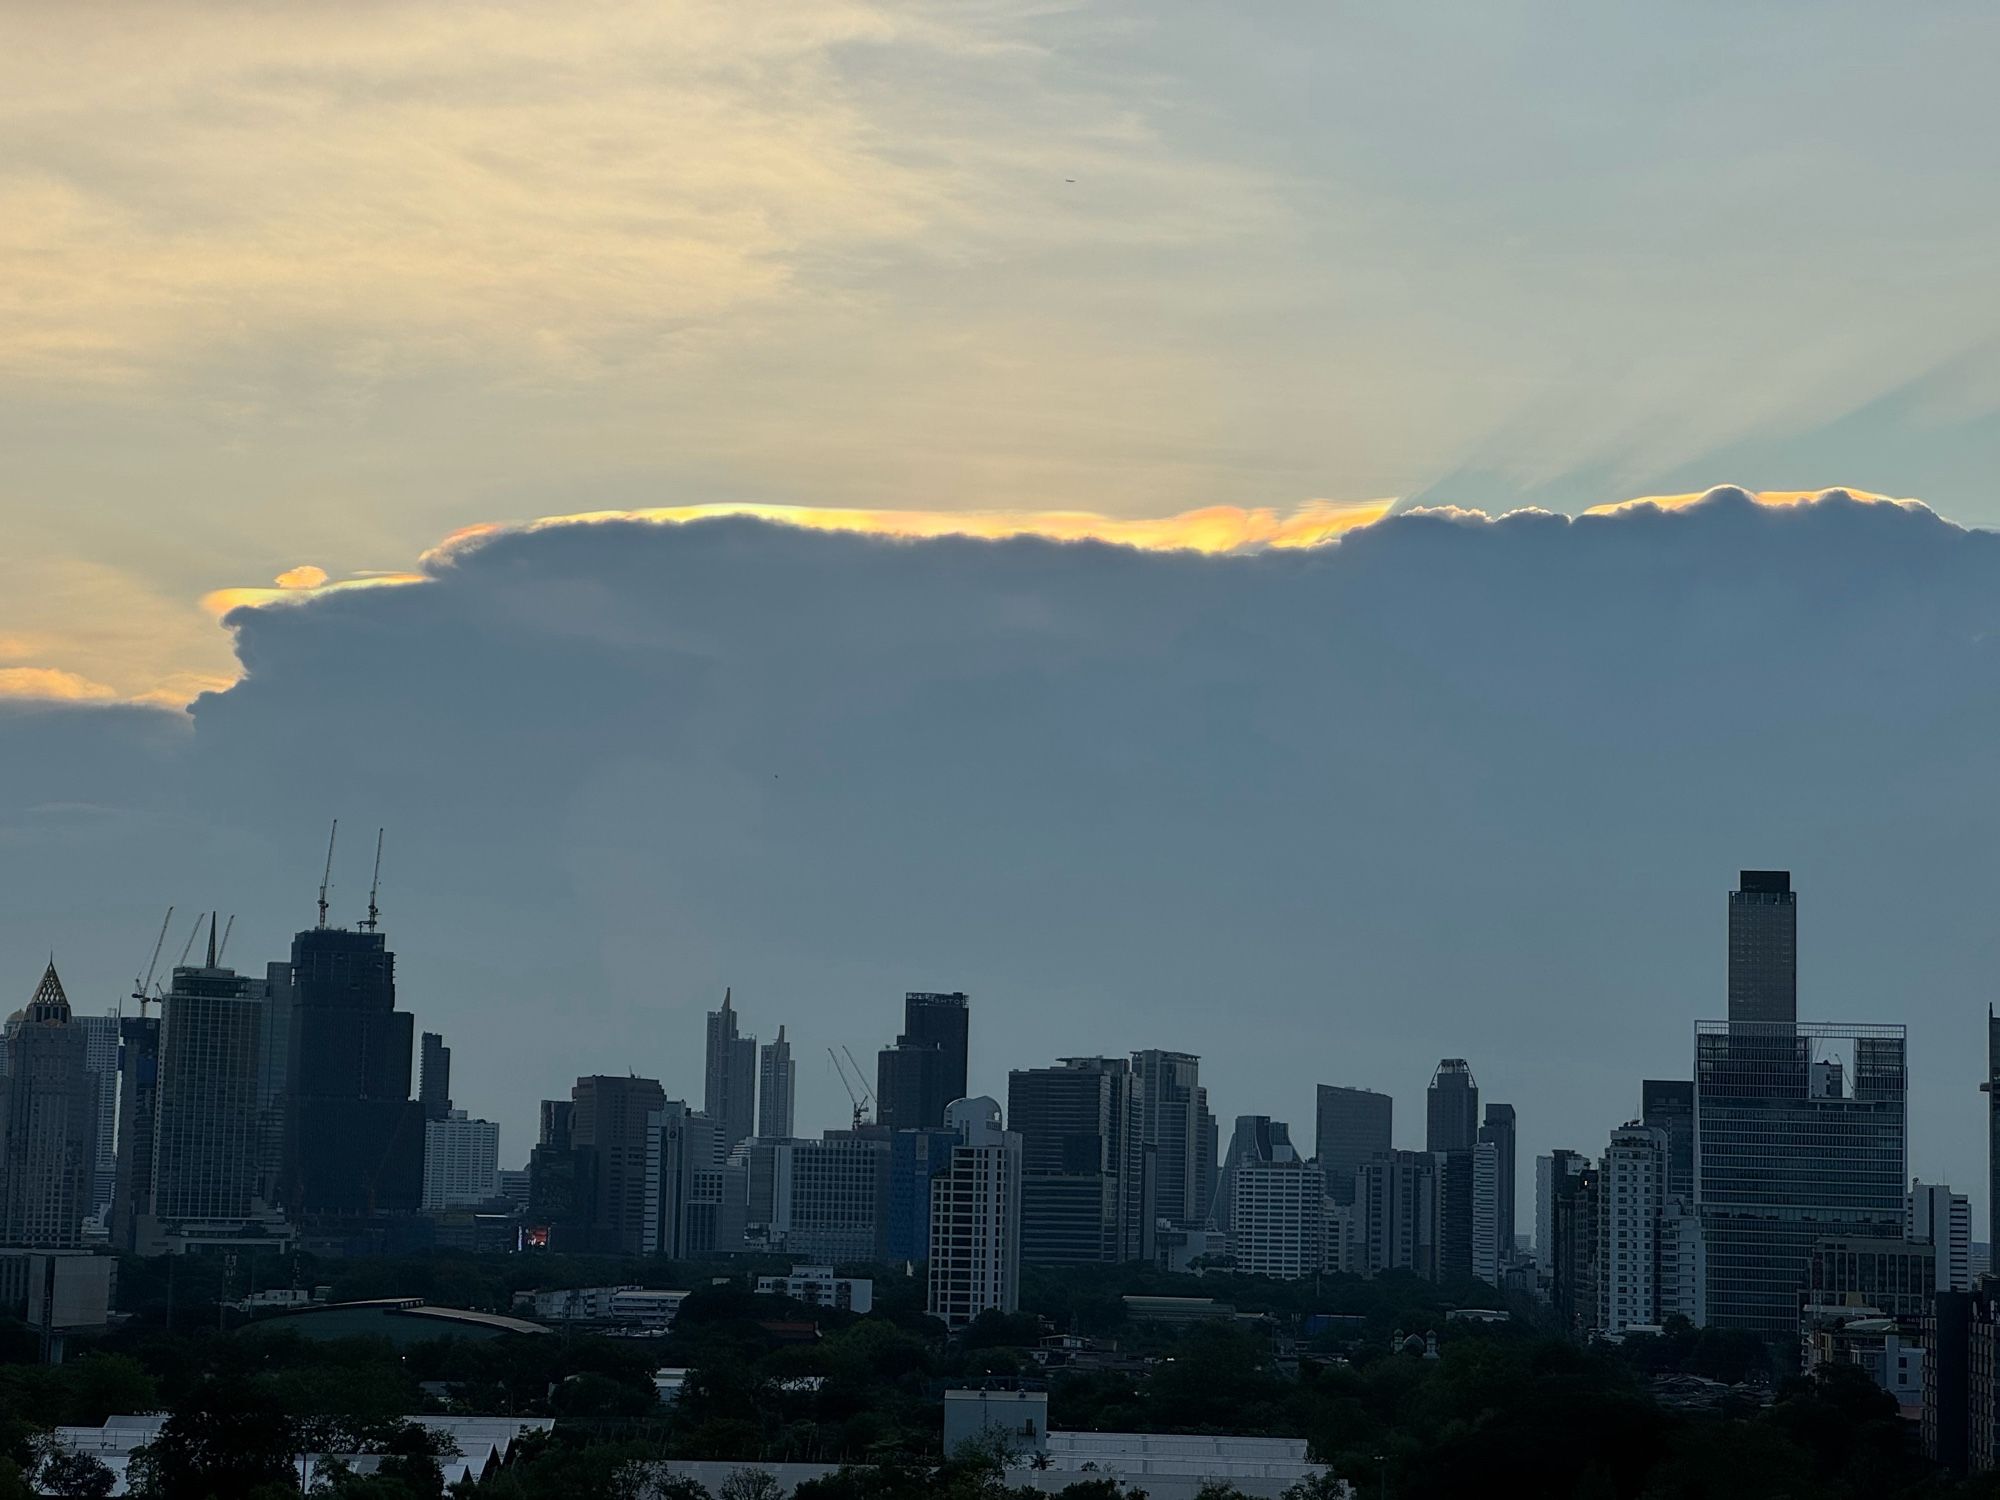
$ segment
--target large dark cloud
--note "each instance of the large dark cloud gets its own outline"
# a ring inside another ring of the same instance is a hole
[[[1974,1189],[1982,1170],[1980,1025],[1995,963],[1993,746],[2000,741],[2000,541],[1915,510],[1835,499],[1782,511],[1722,492],[1692,510],[1593,517],[1404,515],[1316,551],[1215,559],[1052,542],[892,541],[723,520],[669,527],[606,523],[500,536],[439,566],[430,584],[337,594],[235,617],[247,679],[196,706],[191,730],[133,710],[10,711],[0,722],[0,815],[10,850],[4,936],[23,993],[52,941],[83,999],[119,991],[169,900],[239,911],[233,958],[262,962],[310,915],[327,817],[344,817],[337,909],[358,913],[374,823],[390,825],[384,901],[410,1007],[454,1042],[460,1103],[503,1120],[510,1162],[526,1150],[535,1102],[581,1071],[636,1069],[698,1096],[702,1013],[729,982],[755,1031],[788,1024],[805,1061],[801,1120],[831,1124],[844,1109],[820,1049],[887,1041],[903,988],[964,987],[975,995],[975,1084],[1004,1096],[1005,1069],[1071,1053],[1163,1045],[1201,1052],[1218,1113],[1271,1111],[1308,1136],[1315,1081],[1367,1082],[1397,1095],[1399,1136],[1420,1142],[1423,1084],[1439,1055],[1467,1056],[1488,1095],[1519,1105],[1526,1148],[1600,1147],[1648,1075],[1687,1075],[1693,1021],[1723,1009],[1723,896],[1738,866],[1790,865],[1802,892],[1802,1011],[1816,1017],[1907,1021],[1914,1034],[1913,1168]]]

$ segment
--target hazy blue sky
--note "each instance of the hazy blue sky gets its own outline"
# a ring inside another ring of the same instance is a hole
[[[905,987],[970,989],[979,1085],[1059,1052],[1163,1045],[1204,1052],[1221,1114],[1267,1109],[1306,1131],[1314,1081],[1388,1088],[1411,1144],[1430,1065],[1453,1053],[1521,1111],[1524,1148],[1599,1148],[1648,1072],[1685,1069],[1692,1020],[1721,1010],[1723,895],[1740,865],[1791,865],[1801,890],[1803,1010],[1915,1026],[1917,1169],[1974,1187],[1983,1162],[1975,1051],[1994,969],[1994,774],[2000,441],[1999,146],[1988,100],[2000,18],[1989,6],[1467,6],[338,4],[0,4],[0,951],[25,999],[51,942],[82,1006],[126,986],[168,901],[240,912],[233,958],[263,962],[309,914],[326,820],[348,820],[342,911],[359,912],[363,830],[390,825],[387,906],[412,1008],[452,1035],[467,1105],[502,1119],[509,1162],[525,1153],[534,1100],[584,1070],[633,1067],[696,1090],[701,1013],[732,983],[750,1029],[798,1038],[808,1124],[843,1111],[820,1049],[887,1041]],[[1725,481],[1772,493],[1845,486],[1929,504],[1702,505],[1566,519],[1638,495],[1689,495]],[[585,512],[689,518],[747,506],[849,535],[730,520],[532,525]]]

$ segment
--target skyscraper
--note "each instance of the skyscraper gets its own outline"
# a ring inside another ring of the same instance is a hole
[[[95,1087],[95,1128],[96,1150],[91,1196],[92,1214],[108,1225],[110,1207],[115,1193],[118,1095],[119,1017],[108,1014],[74,1017],[74,1023],[83,1030],[86,1040],[86,1066]]]
[[[1281,1159],[1242,1158],[1236,1164],[1229,1193],[1230,1210],[1229,1231],[1232,1254],[1239,1272],[1283,1279],[1298,1279],[1318,1273],[1324,1266],[1327,1207],[1324,1179],[1318,1163],[1300,1160],[1294,1152]]]
[[[1500,1271],[1511,1261],[1511,1254],[1503,1254],[1501,1235],[1501,1206],[1502,1192],[1500,1148],[1482,1126],[1480,1139],[1471,1152],[1471,1241],[1470,1274],[1477,1280],[1496,1287],[1500,1284]]]
[[[1613,1132],[1600,1169],[1601,1204],[1598,1227],[1596,1330],[1618,1336],[1634,1325],[1652,1325],[1661,1321],[1660,1239],[1667,1206],[1666,1181],[1669,1144],[1664,1130],[1632,1123]]]
[[[426,1211],[477,1206],[496,1198],[499,1190],[498,1157],[499,1126],[494,1122],[469,1119],[465,1111],[453,1109],[443,1118],[427,1120],[423,1199],[421,1204]]]
[[[1470,1151],[1476,1141],[1479,1122],[1479,1090],[1464,1059],[1446,1058],[1439,1063],[1428,1089],[1426,1147],[1430,1152]]]
[[[145,1015],[120,1019],[119,1106],[117,1124],[117,1154],[110,1228],[112,1246],[129,1252],[138,1249],[141,1217],[150,1213],[159,1069],[160,1018]]]
[[[969,1017],[967,997],[962,993],[908,992],[905,997],[904,1027],[894,1046],[878,1053],[877,1122],[891,1129],[925,1129],[942,1127],[946,1105],[962,1097],[967,1086]]]
[[[1392,1150],[1364,1162],[1357,1176],[1357,1206],[1361,1211],[1362,1261],[1368,1275],[1400,1269],[1434,1275],[1437,1216],[1437,1157],[1430,1153]]]
[[[162,1231],[176,1224],[250,1221],[265,1207],[259,1196],[263,1165],[260,1094],[263,1030],[266,1014],[259,982],[218,965],[212,921],[207,963],[173,970],[170,990],[162,1002],[149,1215]]]
[[[577,1078],[572,1090],[569,1142],[592,1181],[588,1236],[589,1248],[598,1253],[632,1255],[642,1254],[647,1225],[649,1116],[665,1110],[666,1098],[659,1082],[645,1077],[596,1075]]]
[[[1987,1049],[1989,1078],[1980,1088],[1987,1096],[1989,1163],[1988,1179],[1989,1255],[2000,1260],[2000,1020],[1989,1003]]]
[[[1010,1072],[1007,1118],[1023,1142],[1022,1257],[1026,1263],[1066,1264],[1151,1259],[1153,1248],[1151,1202],[1131,1068],[1127,1059],[1065,1058],[1057,1066]]]
[[[421,1036],[419,1078],[419,1097],[426,1121],[446,1119],[452,1109],[450,1076],[451,1070],[451,1052],[440,1033],[424,1032]]]
[[[775,1041],[762,1047],[760,1054],[758,1088],[759,1094],[757,1136],[765,1140],[790,1139],[794,1129],[795,1089],[795,1067],[783,1024]]]
[[[927,1309],[951,1328],[964,1327],[986,1311],[1009,1313],[1017,1311],[1020,1264],[1020,1206],[1022,1143],[1018,1134],[1004,1130],[998,1101],[985,1097],[957,1100],[947,1108],[946,1128],[957,1136],[944,1169],[932,1182]]]
[[[89,1067],[87,1034],[74,1021],[66,995],[51,961],[26,1007],[9,1019],[5,1044],[7,1067],[0,1079],[0,1245],[69,1249],[81,1244],[83,1221],[94,1212],[100,1079]]]
[[[1494,1238],[1497,1270],[1512,1262],[1516,1254],[1517,1216],[1517,1130],[1515,1109],[1511,1104],[1495,1102],[1486,1106],[1483,1124],[1478,1132],[1478,1144],[1493,1146],[1495,1178],[1492,1233]]]
[[[1796,904],[1788,871],[1770,870],[1741,870],[1738,889],[1728,895],[1728,1019],[1732,1022],[1784,1024],[1796,1020]]]
[[[1206,1223],[1211,1203],[1202,1195],[1203,1113],[1197,1055],[1151,1049],[1132,1052],[1132,1065],[1140,1111],[1141,1138],[1155,1149],[1155,1214],[1179,1225]]]
[[[1696,1041],[1696,1185],[1707,1274],[1706,1315],[1713,1326],[1747,1328],[1773,1338],[1794,1338],[1798,1325],[1798,1296],[1812,1246],[1821,1237],[1869,1238],[1902,1235],[1905,1205],[1907,1136],[1905,1034],[1902,1026],[1729,1021],[1698,1023]]]
[[[1317,1091],[1315,1152],[1325,1175],[1329,1193],[1337,1205],[1353,1204],[1356,1199],[1356,1174],[1365,1163],[1392,1150],[1393,1101],[1391,1096],[1367,1089],[1321,1084]]]
[[[292,944],[288,1114],[284,1182],[285,1205],[294,1219],[347,1219],[415,1210],[421,1201],[424,1140],[423,1106],[411,1097],[414,1017],[397,1009],[393,954],[379,930],[317,927],[297,933]]]
[[[720,1164],[734,1146],[755,1134],[755,1091],[757,1075],[757,1044],[754,1038],[739,1037],[731,991],[727,987],[721,1008],[707,1014],[703,1113],[716,1124],[716,1164]]]

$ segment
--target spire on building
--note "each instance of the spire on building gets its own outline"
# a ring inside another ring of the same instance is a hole
[[[71,1008],[51,956],[43,975],[25,1012],[24,1020],[28,1023],[68,1022],[71,1015]]]

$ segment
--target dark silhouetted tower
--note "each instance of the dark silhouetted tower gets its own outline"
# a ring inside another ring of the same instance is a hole
[[[1317,1094],[1315,1149],[1331,1196],[1336,1204],[1349,1205],[1356,1201],[1358,1172],[1370,1160],[1388,1155],[1392,1148],[1393,1101],[1391,1096],[1367,1089],[1320,1084]]]
[[[1728,894],[1728,1021],[1789,1024],[1797,1019],[1796,959],[1797,955],[1796,902],[1788,871],[1741,870],[1738,889]]]
[[[755,1131],[755,1093],[758,1063],[756,1039],[739,1036],[731,991],[727,988],[721,1009],[707,1014],[703,1112],[714,1125],[714,1149],[718,1164],[740,1142],[751,1137]]]
[[[452,1108],[450,1089],[451,1052],[440,1033],[424,1032],[421,1036],[419,1079],[419,1097],[426,1120],[446,1119]]]
[[[1446,1058],[1439,1063],[1428,1090],[1426,1149],[1432,1152],[1469,1151],[1475,1146],[1479,1124],[1479,1090],[1464,1059]]]
[[[878,1053],[878,1122],[891,1129],[931,1129],[943,1126],[945,1107],[965,1095],[968,1075],[969,1009],[965,993],[908,992],[905,997],[904,1028],[895,1045]]]

